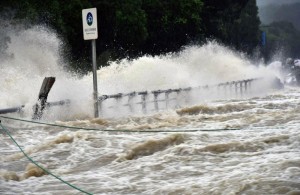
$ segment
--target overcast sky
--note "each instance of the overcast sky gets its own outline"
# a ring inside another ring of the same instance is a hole
[[[300,30],[300,5],[297,3],[300,3],[300,0],[257,0],[257,4],[259,8],[259,16],[262,23],[263,24],[269,24],[275,21],[287,21],[293,23],[294,26],[299,30]],[[291,6],[285,6],[283,7],[279,5],[287,5],[292,3],[295,5]],[[275,6],[270,6],[270,5],[274,5]]]
[[[298,2],[300,3],[300,0],[257,0],[257,4],[259,7],[262,6],[272,4],[286,4]]]

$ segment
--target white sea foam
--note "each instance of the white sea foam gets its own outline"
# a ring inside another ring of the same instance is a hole
[[[201,46],[189,46],[182,50],[181,52],[157,56],[145,56],[131,60],[125,59],[115,62],[111,62],[109,66],[100,68],[97,73],[98,75],[98,87],[99,95],[135,91],[165,89],[216,84],[222,82],[247,79],[251,78],[280,76],[279,66],[265,66],[261,64],[253,64],[241,54],[222,46],[215,42],[210,42]],[[18,106],[23,104],[27,105],[25,109],[28,114],[32,112],[31,106],[35,103],[40,86],[45,76],[56,76],[56,82],[50,93],[48,100],[53,101],[65,99],[71,99],[73,106],[64,111],[57,109],[47,115],[71,118],[83,118],[92,116],[92,72],[81,78],[73,77],[62,69],[63,65],[60,55],[60,47],[62,42],[53,31],[41,26],[35,27],[16,31],[12,28],[8,28],[11,40],[8,46],[7,53],[13,57],[1,61],[0,79],[2,87],[0,94],[0,107],[4,108]]]

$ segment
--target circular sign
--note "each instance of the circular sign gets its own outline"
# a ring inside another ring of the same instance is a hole
[[[87,15],[86,20],[88,25],[91,26],[93,23],[93,16],[91,12],[90,11]]]

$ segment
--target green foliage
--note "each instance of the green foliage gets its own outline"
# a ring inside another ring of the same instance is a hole
[[[203,6],[202,0],[143,0],[143,8],[147,14],[147,26],[149,37],[146,42],[143,48],[144,52],[154,54],[158,54],[162,52],[168,52],[172,51],[177,50],[182,46],[195,39],[202,37],[202,21],[201,14]]]
[[[262,30],[266,31],[267,35],[267,44],[265,50],[265,55],[267,59],[270,59],[273,54],[278,50],[283,50],[285,56],[293,57],[294,58],[299,57],[300,49],[300,31],[297,30],[292,23],[284,21],[280,21],[282,22],[274,22],[272,23],[268,26],[263,27]]]
[[[141,9],[142,4],[142,0],[129,0],[125,1],[118,1],[116,9],[116,24],[115,37],[116,41],[120,46],[125,47],[125,49],[133,50],[140,46],[147,38],[148,34],[146,26],[147,24],[147,20],[145,11]]]
[[[57,16],[58,18],[53,26],[56,29],[63,35],[63,37],[67,44],[71,49],[72,56],[77,60],[79,59],[78,57],[83,55],[87,55],[89,52],[89,45],[83,40],[82,21],[82,17],[81,10],[87,7],[91,7],[91,4],[86,0],[71,0],[73,1],[65,0],[56,0],[61,3],[60,4],[60,15]]]
[[[256,5],[256,0],[225,0],[221,1],[215,0],[204,0],[204,11],[202,17],[206,19],[204,20],[205,26],[205,36],[211,38],[216,39],[239,50],[246,52],[249,54],[259,45],[259,38],[260,33],[259,29],[260,21],[258,17],[258,9]]]
[[[234,20],[234,22],[232,28],[230,39],[232,44],[236,47],[236,49],[244,51],[248,53],[249,54],[251,54],[255,48],[259,45],[260,39],[260,31],[259,29],[260,21],[258,17],[258,9],[256,5],[256,1],[254,0],[249,0],[248,2],[242,11],[239,18]]]
[[[233,21],[239,19],[240,17],[241,12],[249,0],[221,0],[223,1],[215,0],[203,0],[204,2],[204,13],[203,11],[202,16],[205,26],[205,36],[211,38],[218,39],[223,42],[228,43],[230,43],[230,37],[234,35],[231,34],[233,23]]]
[[[149,54],[153,55],[168,52],[178,51],[184,45],[194,42],[203,42],[207,38],[214,38],[226,44],[249,53],[257,46],[259,39],[259,35],[256,0],[147,0],[129,0],[125,1],[115,0],[74,0],[70,1],[64,0],[12,0],[10,1],[0,2],[0,12],[6,7],[13,9],[15,13],[15,21],[20,20],[27,21],[27,25],[43,24],[48,26],[55,30],[62,38],[65,44],[62,52],[70,58],[73,65],[79,64],[73,62],[86,62],[90,55],[90,42],[83,40],[81,10],[85,8],[97,7],[99,38],[97,42],[97,55],[105,58],[101,65],[105,65],[105,61],[112,59],[127,57],[135,57],[142,54]]]

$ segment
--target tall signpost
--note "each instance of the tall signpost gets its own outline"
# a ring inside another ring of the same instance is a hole
[[[92,50],[92,54],[93,74],[93,86],[94,90],[93,94],[94,104],[94,115],[96,119],[99,115],[98,106],[98,96],[97,79],[97,75],[96,56],[96,39],[98,38],[97,19],[97,9],[95,8],[92,8],[88,9],[83,9],[82,12],[83,32],[84,40],[91,40]]]

